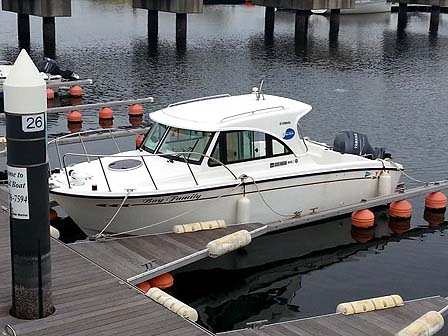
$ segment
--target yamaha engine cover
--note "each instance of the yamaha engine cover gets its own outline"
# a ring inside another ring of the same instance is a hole
[[[374,159],[378,158],[383,159],[391,156],[390,154],[385,152],[385,148],[377,148],[373,149],[369,143],[367,136],[361,133],[352,131],[342,131],[336,135],[333,146],[333,150],[344,154],[344,153],[367,157],[368,158]]]

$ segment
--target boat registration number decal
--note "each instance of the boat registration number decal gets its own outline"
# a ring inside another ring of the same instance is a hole
[[[8,166],[8,185],[10,202],[10,214],[12,218],[19,219],[29,219],[29,205],[28,201],[29,199],[27,181],[27,168],[19,168]]]

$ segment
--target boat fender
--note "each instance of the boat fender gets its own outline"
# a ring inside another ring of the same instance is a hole
[[[237,223],[239,224],[246,223],[250,222],[250,206],[251,202],[249,198],[245,196],[242,196],[237,202]]]
[[[395,334],[395,336],[404,336],[425,335],[430,336],[435,334],[444,327],[444,318],[439,312],[435,311],[429,311],[413,322],[402,330]]]
[[[392,308],[404,305],[402,298],[398,295],[390,295],[381,297],[364,300],[357,301],[344,303],[339,304],[336,308],[336,312],[345,315],[350,315],[354,314],[367,312],[389,308]]]
[[[176,225],[173,227],[173,231],[178,234],[182,233],[186,233],[200,231],[217,229],[222,228],[226,228],[226,224],[224,220],[213,220],[211,221],[199,222],[180,225]]]
[[[391,175],[387,172],[382,172],[382,173],[379,178],[379,196],[386,196],[391,194],[392,190],[392,180]]]
[[[194,322],[198,321],[198,314],[196,310],[158,288],[150,288],[146,294],[150,298],[173,312],[186,319],[188,319]]]
[[[54,239],[58,239],[60,238],[60,234],[59,230],[50,225],[49,230],[50,228],[50,233],[51,237],[56,238]]]
[[[209,256],[215,258],[248,245],[251,241],[251,237],[250,233],[246,230],[240,230],[240,231],[233,233],[212,241],[208,243],[206,247],[209,251]]]

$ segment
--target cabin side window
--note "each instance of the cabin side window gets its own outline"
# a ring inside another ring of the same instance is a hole
[[[211,156],[225,164],[228,164],[247,161],[288,154],[293,152],[285,145],[278,140],[267,134],[255,131],[231,131],[227,132],[221,132]],[[212,159],[207,162],[211,166],[215,166],[219,164]]]
[[[157,146],[160,141],[164,135],[167,129],[167,126],[160,124],[156,123],[154,124],[153,124],[147,136],[143,145],[143,149],[151,153],[154,153]]]

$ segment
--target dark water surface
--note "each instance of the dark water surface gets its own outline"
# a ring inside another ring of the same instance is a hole
[[[447,106],[448,82],[448,18],[442,14],[438,36],[428,35],[429,13],[410,13],[406,32],[396,33],[397,14],[342,16],[339,40],[330,44],[328,36],[329,19],[321,16],[311,16],[310,35],[306,47],[294,42],[294,16],[288,12],[277,12],[274,40],[268,42],[264,37],[264,10],[259,7],[231,6],[206,6],[203,15],[189,15],[188,43],[185,49],[176,49],[174,33],[175,15],[160,14],[160,33],[157,47],[149,46],[146,34],[146,11],[132,9],[130,1],[73,0],[73,18],[57,18],[57,58],[60,64],[94,80],[96,84],[86,89],[84,102],[135,97],[155,96],[156,102],[146,108],[153,110],[175,101],[220,93],[245,94],[264,77],[266,92],[302,100],[315,108],[303,121],[306,136],[330,143],[339,130],[351,129],[366,133],[374,146],[387,146],[397,161],[403,164],[410,175],[424,181],[447,178],[448,110]],[[258,239],[247,249],[222,258],[215,263],[205,262],[177,272],[174,294],[200,310],[201,322],[212,330],[221,331],[244,327],[246,322],[263,319],[273,322],[333,312],[338,302],[396,293],[408,299],[438,294],[448,296],[448,242],[443,228],[429,228],[423,217],[422,199],[416,199],[411,230],[391,228],[384,215],[372,234],[352,232],[347,218]],[[19,52],[16,37],[16,15],[0,11],[0,59],[13,61]],[[41,19],[31,18],[32,36],[31,54],[34,59],[42,58]],[[67,122],[64,114],[49,117],[49,134],[67,132]],[[84,112],[83,129],[98,128],[97,111]],[[126,108],[115,109],[114,126],[129,125]],[[209,270],[220,266],[230,270]]]

